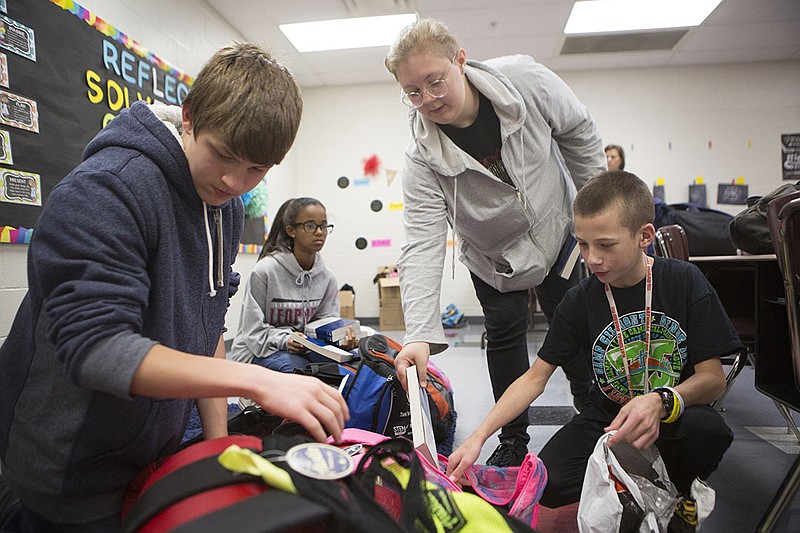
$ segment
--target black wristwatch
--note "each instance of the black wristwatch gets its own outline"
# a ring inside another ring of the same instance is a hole
[[[657,387],[652,390],[652,392],[657,393],[661,398],[663,407],[667,414],[661,418],[662,421],[667,420],[671,415],[673,411],[675,403],[675,398],[673,393],[670,389],[663,387]]]

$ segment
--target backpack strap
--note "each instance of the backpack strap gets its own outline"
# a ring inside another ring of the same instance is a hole
[[[168,474],[149,487],[139,498],[122,520],[121,531],[125,533],[133,533],[137,531],[151,519],[167,508],[191,496],[216,488],[244,483],[263,483],[259,477],[245,474],[237,474],[226,469],[219,464],[217,456],[213,455],[196,461],[180,468]]]
[[[174,529],[172,533],[214,533],[222,531],[232,531],[238,533],[265,533],[286,531],[322,523],[331,513],[327,508],[303,497],[279,490],[269,490],[257,495],[221,509]]]

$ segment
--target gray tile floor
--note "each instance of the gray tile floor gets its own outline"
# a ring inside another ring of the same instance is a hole
[[[783,421],[771,400],[757,391],[754,386],[752,367],[746,366],[725,401],[725,420],[734,432],[734,442],[726,454],[718,470],[710,477],[709,482],[716,492],[716,509],[705,523],[702,532],[734,533],[755,531],[763,513],[770,503],[782,480],[800,450],[800,445],[789,435]],[[458,414],[455,447],[463,442],[494,404],[490,386],[484,351],[480,345],[483,327],[471,324],[461,328],[447,331],[451,347],[433,360],[447,374],[453,385],[456,410]],[[573,405],[568,383],[559,369],[548,384],[544,394],[535,402],[534,406],[567,407]],[[531,439],[529,450],[537,453],[560,425],[532,425],[528,428]],[[775,531],[786,532],[800,532],[800,496],[797,496]],[[546,332],[540,328],[529,333],[529,353],[534,357]],[[496,437],[486,442],[478,463],[484,463],[497,444]],[[386,331],[382,333],[401,341],[403,332]]]

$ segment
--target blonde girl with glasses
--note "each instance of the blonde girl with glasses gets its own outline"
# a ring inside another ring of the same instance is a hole
[[[315,198],[301,197],[286,201],[278,210],[259,258],[246,283],[237,335],[231,349],[231,358],[237,361],[254,363],[273,370],[290,373],[312,362],[330,362],[326,358],[309,351],[301,344],[291,338],[292,332],[303,332],[307,323],[317,319],[339,316],[340,310],[337,280],[331,271],[327,269],[320,253],[334,225],[328,223],[325,206]],[[342,344],[342,348],[349,350],[356,347],[357,341],[351,330]]]
[[[530,289],[534,289],[548,323],[565,292],[579,281],[581,268],[557,268],[558,259],[569,257],[574,242],[571,203],[575,193],[589,178],[605,169],[603,146],[591,114],[559,77],[529,56],[518,55],[481,61],[469,60],[452,33],[441,22],[423,18],[404,29],[390,49],[384,64],[400,85],[400,100],[408,107],[412,140],[406,153],[403,181],[407,241],[398,262],[406,331],[403,348],[395,363],[402,381],[407,367],[416,363],[423,384],[428,357],[447,348],[440,320],[440,290],[450,227],[462,261],[469,270],[476,294],[483,308],[487,338],[487,359],[495,399],[529,367],[526,332]],[[519,465],[528,449],[527,412],[501,429],[499,446],[487,463],[497,466]],[[565,369],[579,408],[585,405],[592,376],[584,362]]]

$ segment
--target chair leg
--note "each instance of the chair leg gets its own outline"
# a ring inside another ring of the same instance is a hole
[[[793,417],[791,412],[783,403],[773,400],[780,413],[786,421],[787,425],[787,432],[792,432],[797,440],[800,445],[800,429],[797,425]]]
[[[800,454],[796,459],[791,468],[785,477],[778,491],[774,497],[767,510],[762,517],[757,529],[757,533],[769,533],[775,530],[778,521],[783,513],[790,504],[795,494],[800,486]]]
[[[726,387],[719,399],[712,403],[712,407],[722,412],[726,411],[723,405],[724,400],[730,391],[739,375],[742,371],[750,357],[749,351],[746,348],[745,350],[738,352],[735,357],[731,368],[726,377]]]

